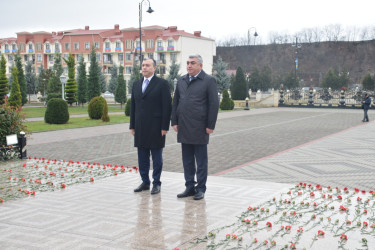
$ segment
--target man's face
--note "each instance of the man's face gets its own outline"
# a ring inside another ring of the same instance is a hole
[[[151,77],[154,73],[156,69],[156,67],[155,67],[152,59],[147,59],[142,62],[142,73],[145,78],[147,78]]]
[[[202,64],[199,64],[198,59],[196,58],[188,58],[187,65],[187,71],[190,76],[194,76],[198,74],[202,69]]]

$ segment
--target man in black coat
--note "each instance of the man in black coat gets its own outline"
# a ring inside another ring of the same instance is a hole
[[[217,87],[216,79],[202,71],[203,61],[201,55],[192,55],[188,57],[187,68],[188,74],[182,77],[178,80],[173,100],[171,123],[175,131],[178,132],[177,139],[181,144],[182,148],[182,156],[186,190],[176,196],[179,198],[194,196],[195,200],[203,199],[205,194],[208,169],[208,164],[207,145],[209,142],[209,134],[213,133],[217,118],[219,106]],[[195,174],[197,177],[197,186],[195,186]]]
[[[134,138],[134,145],[138,151],[138,158],[139,170],[142,180],[142,184],[133,191],[138,192],[150,189],[150,180],[149,176],[150,164],[150,152],[152,156],[153,168],[152,178],[153,176],[153,187],[150,194],[156,194],[160,192],[161,186],[160,178],[163,164],[162,153],[165,143],[165,138],[169,129],[169,125],[171,112],[171,96],[168,82],[154,75],[156,68],[156,62],[152,59],[144,59],[142,63],[142,70],[143,78],[133,84],[131,99],[130,122],[129,128]]]

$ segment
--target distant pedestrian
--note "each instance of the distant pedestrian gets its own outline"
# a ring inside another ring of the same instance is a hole
[[[369,122],[368,114],[368,110],[370,106],[371,102],[371,98],[370,98],[368,93],[365,93],[365,96],[362,102],[364,113],[364,117],[362,121],[363,122]]]

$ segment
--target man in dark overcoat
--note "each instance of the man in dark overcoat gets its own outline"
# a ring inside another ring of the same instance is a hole
[[[160,179],[163,165],[162,152],[165,145],[165,138],[170,126],[171,104],[171,96],[168,81],[158,77],[154,74],[156,69],[156,62],[152,59],[144,59],[142,63],[142,71],[143,77],[138,81],[134,83],[131,96],[130,123],[129,128],[134,137],[134,146],[137,147],[138,155],[139,172],[143,183],[133,191],[138,192],[150,189],[150,180],[149,176],[150,166],[150,154],[152,155],[153,169],[152,178],[153,176],[153,187],[150,194],[156,194],[160,192],[161,187],[161,183]]]
[[[203,199],[205,194],[208,169],[208,164],[207,145],[209,142],[209,135],[214,131],[218,113],[219,105],[216,79],[202,71],[203,61],[201,55],[192,55],[188,57],[187,68],[188,74],[182,77],[178,80],[173,100],[171,122],[173,128],[177,133],[177,140],[181,143],[185,182],[186,190],[176,196],[179,198],[194,196],[195,200]],[[195,174],[197,178],[197,182],[195,182]]]

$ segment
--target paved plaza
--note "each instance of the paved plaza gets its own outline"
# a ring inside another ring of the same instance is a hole
[[[176,194],[184,190],[180,144],[176,143],[176,133],[172,130],[168,133],[164,155],[164,170],[162,176],[162,192],[152,196],[147,192],[134,193],[133,189],[141,182],[138,174],[126,174],[100,180],[96,182],[72,186],[63,191],[40,193],[34,198],[11,201],[0,205],[0,248],[13,249],[168,249],[189,247],[192,239],[203,236],[212,229],[231,223],[247,207],[264,201],[299,182],[370,190],[375,188],[375,148],[375,122],[361,123],[363,110],[288,108],[267,108],[248,111],[220,112],[216,128],[209,145],[209,176],[205,200],[195,201],[191,198],[177,199]],[[128,131],[128,124],[114,125],[40,133],[35,133],[28,141],[28,155],[61,160],[86,161],[137,166],[137,156],[132,137]],[[202,249],[206,245],[200,244],[195,248]],[[369,114],[370,120],[375,114],[370,110]]]

